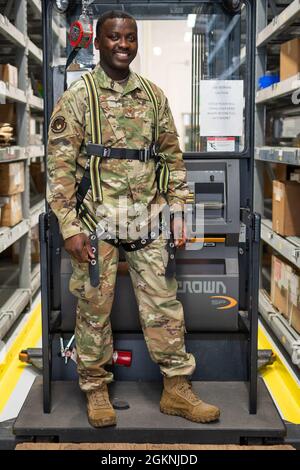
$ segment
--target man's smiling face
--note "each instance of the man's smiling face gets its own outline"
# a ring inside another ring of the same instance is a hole
[[[95,48],[100,51],[101,63],[110,69],[116,71],[121,71],[128,70],[130,64],[136,56],[138,47],[137,30],[137,26],[134,20],[127,18],[112,18],[105,21],[101,28],[100,33],[95,39]]]

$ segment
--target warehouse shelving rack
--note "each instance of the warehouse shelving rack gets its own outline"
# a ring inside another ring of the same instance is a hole
[[[38,215],[44,210],[45,202],[43,198],[30,198],[30,164],[35,159],[44,158],[45,153],[43,145],[29,145],[30,127],[30,116],[35,114],[42,116],[43,106],[43,99],[32,94],[29,84],[31,70],[35,70],[37,76],[42,76],[42,65],[43,61],[41,16],[42,10],[40,0],[12,0],[6,1],[0,0],[0,40],[3,45],[1,53],[3,63],[5,62],[15,64],[18,69],[19,84],[18,89],[0,80],[0,97],[1,103],[10,102],[16,103],[17,125],[17,142],[15,146],[0,149],[0,165],[4,162],[24,161],[25,189],[22,194],[23,220],[12,228],[0,227],[0,254],[15,242],[20,241],[20,259],[13,275],[13,286],[5,282],[0,283],[0,340],[4,337],[25,308],[31,304],[32,297],[40,286],[40,269],[38,264],[33,264],[31,260],[31,229],[38,224]]]
[[[261,229],[261,240],[287,260],[296,268],[300,269],[300,237],[283,237],[272,231],[272,221],[268,218],[263,217],[268,214],[264,204],[264,168],[268,167],[270,163],[277,163],[300,166],[300,149],[295,147],[274,147],[265,145],[266,111],[267,106],[275,107],[289,104],[290,106],[293,93],[300,94],[300,73],[292,77],[256,92],[256,100],[255,125],[256,130],[255,153],[255,180],[254,184],[255,204],[255,210],[262,214]],[[268,53],[279,53],[276,49],[282,43],[299,35],[300,13],[300,0],[281,2],[280,9],[276,4],[275,0],[257,0],[257,11],[256,72],[257,83],[259,77],[266,73]],[[261,269],[261,287],[259,295],[259,310],[263,318],[275,336],[289,354],[292,362],[296,367],[300,369],[300,336],[272,304],[267,292],[262,288],[262,279],[265,271]],[[270,176],[273,170],[267,168]]]

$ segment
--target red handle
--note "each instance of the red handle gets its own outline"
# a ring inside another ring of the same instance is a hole
[[[131,366],[132,358],[132,352],[130,351],[119,351],[115,350],[113,354],[112,359],[113,364],[121,365],[122,366],[129,367]]]

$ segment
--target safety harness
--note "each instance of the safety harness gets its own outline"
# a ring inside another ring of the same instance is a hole
[[[119,148],[105,147],[102,142],[101,113],[96,85],[93,77],[91,73],[87,73],[82,76],[87,90],[91,121],[91,141],[86,145],[87,159],[83,176],[78,186],[76,197],[77,200],[76,205],[77,214],[91,232],[90,241],[95,258],[90,261],[89,272],[91,285],[95,287],[99,286],[100,269],[98,261],[98,240],[101,239],[112,245],[117,247],[121,245],[125,251],[135,251],[145,247],[160,235],[162,231],[167,227],[160,216],[157,229],[150,232],[147,238],[143,239],[139,239],[130,243],[124,242],[109,233],[107,229],[102,226],[88,210],[84,202],[85,197],[90,187],[92,192],[92,198],[94,202],[103,202],[103,196],[101,182],[101,160],[106,158],[123,159],[134,159],[143,162],[147,162],[151,159],[154,159],[156,163],[156,177],[159,192],[163,194],[167,193],[169,179],[169,169],[167,164],[165,155],[157,152],[157,143],[159,135],[159,111],[158,102],[156,96],[147,80],[139,76],[138,77],[143,88],[147,94],[153,106],[155,127],[154,132],[154,141],[149,148],[137,149]],[[168,264],[166,270],[166,277],[172,277],[175,272],[175,249],[173,235],[169,230],[169,237],[167,245],[167,249],[169,256]]]

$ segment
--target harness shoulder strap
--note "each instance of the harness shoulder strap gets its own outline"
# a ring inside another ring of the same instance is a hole
[[[101,202],[103,198],[100,175],[100,167],[101,157],[96,155],[91,155],[87,162],[84,175],[78,187],[77,198],[78,208],[83,201],[90,187],[90,185],[92,189],[93,202]],[[82,76],[87,90],[91,121],[91,131],[92,143],[100,145],[102,144],[102,136],[101,121],[99,101],[96,85],[92,74],[88,72]]]
[[[167,164],[165,155],[159,153],[158,155],[159,159],[157,165],[157,183],[159,192],[166,194],[168,190],[169,179],[170,177],[170,172]],[[154,111],[155,131],[155,142],[159,141],[158,140],[159,134],[159,107],[157,98],[149,81],[146,79],[138,75],[138,77],[144,90],[148,96],[153,106]]]
[[[82,76],[83,81],[84,80],[88,95],[88,99],[91,116],[91,125],[92,143],[101,145],[102,143],[101,121],[100,116],[100,111],[98,95],[96,84],[94,80],[93,76],[89,71]]]

